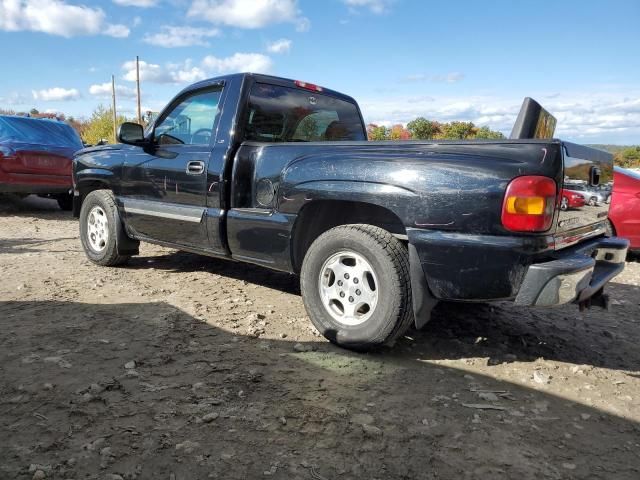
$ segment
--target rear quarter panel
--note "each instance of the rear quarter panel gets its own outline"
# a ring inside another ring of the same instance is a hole
[[[335,199],[368,202],[387,208],[396,214],[406,227],[413,227],[470,233],[505,234],[500,219],[503,195],[509,180],[520,175],[547,175],[561,182],[562,162],[558,143],[512,141],[503,143],[491,142],[432,143],[394,142],[325,142],[320,144],[249,147],[239,152],[239,167],[246,166],[256,185],[263,179],[269,179],[277,192],[277,211],[294,215],[308,203],[320,199]],[[246,205],[259,208],[255,190],[233,197]],[[242,161],[252,155],[256,155],[254,161]]]

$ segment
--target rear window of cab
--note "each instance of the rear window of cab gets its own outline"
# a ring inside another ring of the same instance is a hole
[[[249,97],[249,107],[244,131],[246,140],[265,142],[305,142],[328,141],[351,141],[366,140],[360,115],[357,106],[353,103],[318,92],[261,83],[253,84]]]

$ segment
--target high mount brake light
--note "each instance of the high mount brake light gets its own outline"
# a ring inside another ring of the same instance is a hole
[[[293,81],[297,87],[305,89],[318,92],[322,92],[323,88],[317,85],[298,80]]]
[[[550,178],[541,176],[523,176],[512,179],[507,188],[503,203],[501,220],[504,227],[508,230],[516,232],[543,232],[549,230],[553,220],[556,197],[556,182]]]

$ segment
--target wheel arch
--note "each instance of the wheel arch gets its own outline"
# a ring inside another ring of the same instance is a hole
[[[110,170],[96,169],[86,169],[76,174],[74,193],[73,215],[77,218],[79,217],[82,204],[87,195],[93,191],[103,189],[112,190],[112,182],[113,174]]]
[[[406,240],[406,228],[398,215],[389,209],[373,203],[351,200],[320,199],[311,201],[306,204],[300,209],[293,227],[291,237],[291,246],[292,264],[294,272],[299,274],[305,254],[313,241],[325,232],[337,226],[351,224],[365,224],[379,227],[389,232],[402,240]]]

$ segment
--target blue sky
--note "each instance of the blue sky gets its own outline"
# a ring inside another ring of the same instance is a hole
[[[111,74],[116,75],[119,108],[130,116],[134,113],[133,80],[130,62],[138,54],[142,61],[143,108],[158,111],[184,86],[199,79],[236,71],[260,71],[313,82],[353,95],[360,103],[367,121],[382,124],[404,123],[418,116],[444,121],[470,120],[508,133],[523,97],[532,95],[558,117],[558,136],[583,143],[640,143],[640,2],[636,0],[582,1],[470,1],[442,2],[399,0],[79,0],[0,0],[0,40],[5,47],[3,75],[0,80],[0,107],[21,110],[35,108],[88,117],[95,106],[109,103],[108,90]]]

